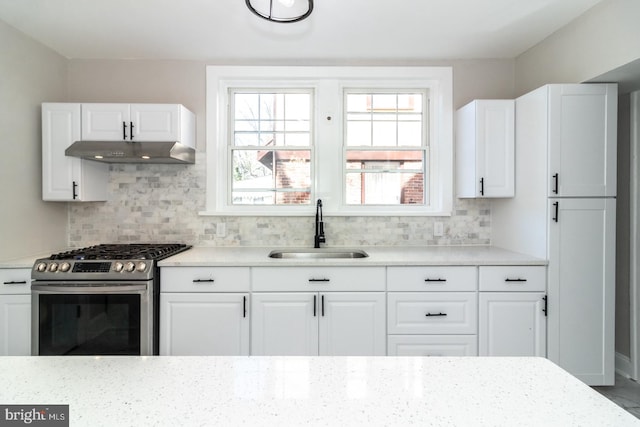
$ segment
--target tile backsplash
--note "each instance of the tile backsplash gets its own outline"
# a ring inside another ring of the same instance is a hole
[[[109,198],[108,202],[69,203],[69,244],[74,248],[102,243],[177,242],[201,246],[313,246],[314,217],[283,217],[201,216],[197,214],[205,208],[205,153],[198,151],[195,165],[167,165],[115,164],[110,166]],[[325,231],[328,246],[373,245],[393,246],[398,245],[485,245],[490,243],[491,227],[490,202],[485,200],[454,199],[454,211],[452,217],[333,217],[325,215]],[[445,234],[441,237],[433,237],[433,222],[443,222]],[[226,237],[216,237],[216,225],[222,221],[226,226]]]

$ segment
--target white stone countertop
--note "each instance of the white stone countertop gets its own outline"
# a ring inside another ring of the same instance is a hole
[[[42,357],[0,357],[0,404],[40,405],[69,404],[70,426],[329,426],[563,426],[640,426],[640,421],[548,360],[541,358],[505,358],[339,357],[138,357],[46,356]]]
[[[159,262],[160,267],[175,266],[312,266],[327,265],[350,266],[420,265],[546,265],[548,261],[541,259],[491,246],[473,246],[385,247],[373,246],[355,248],[366,251],[369,256],[365,258],[353,259],[349,258],[345,259],[330,258],[326,259],[293,259],[287,258],[277,259],[269,258],[268,255],[272,250],[283,249],[297,250],[304,249],[314,252],[314,248],[250,247],[195,247]],[[327,249],[343,249],[337,247]]]
[[[54,250],[50,252],[38,254],[30,256],[25,256],[13,259],[0,260],[0,268],[19,268],[21,269],[26,268],[31,269],[37,259],[42,258],[49,257],[51,254],[63,251],[68,249],[64,249],[62,250]]]

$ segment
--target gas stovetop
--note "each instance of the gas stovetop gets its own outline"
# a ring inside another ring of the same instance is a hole
[[[189,249],[191,246],[183,244],[103,244],[54,254],[49,257],[36,260],[32,272],[32,280],[149,280],[153,278],[154,268],[156,262]]]

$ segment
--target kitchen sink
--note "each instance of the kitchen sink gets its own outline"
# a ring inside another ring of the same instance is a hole
[[[350,259],[365,258],[369,256],[365,251],[354,249],[330,248],[322,248],[318,249],[292,249],[274,250],[270,252],[268,256],[271,258],[284,258],[307,259],[333,259],[337,258]]]

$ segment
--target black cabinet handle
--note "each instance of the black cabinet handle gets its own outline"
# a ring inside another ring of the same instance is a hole
[[[133,136],[134,131],[133,133],[134,126],[133,122],[130,122],[130,140],[133,140],[134,134]]]
[[[313,315],[315,318],[317,314],[316,311],[317,296],[315,295],[314,294],[313,311]]]
[[[554,180],[554,186],[553,190],[552,190],[554,194],[558,194],[559,177],[558,173],[555,173],[552,177]]]
[[[447,314],[445,313],[440,312],[438,313],[428,313],[424,316],[429,317],[436,317],[447,316]]]
[[[440,278],[434,279],[428,278],[423,280],[426,282],[445,282],[448,280],[446,279]]]
[[[318,282],[330,282],[330,279],[324,278],[320,279],[316,279],[312,278],[307,280],[311,283]]]
[[[321,298],[321,315],[323,318],[325,314],[324,309],[324,295],[322,295]]]
[[[483,176],[480,180],[480,195],[484,195],[484,179]]]
[[[517,278],[515,279],[507,278],[506,277],[505,282],[526,282],[527,280],[528,279]]]
[[[77,181],[72,181],[72,199],[75,200],[78,198],[77,191],[76,192],[78,185],[76,182]]]
[[[544,306],[542,310],[544,313],[545,317],[547,316],[548,306],[548,298],[549,297],[545,296],[542,298],[544,302]]]
[[[123,140],[126,140],[126,132],[127,126],[125,122],[121,122],[123,123]]]
[[[552,220],[557,223],[558,222],[559,206],[559,202],[555,202],[553,203],[554,209],[554,217],[552,217]]]
[[[246,318],[247,312],[247,297],[245,296],[243,296],[243,318]]]
[[[3,282],[3,284],[8,285],[18,285],[27,284],[27,282],[25,281],[9,281],[7,282]]]
[[[213,279],[195,279],[194,278],[193,283],[212,283],[216,281]]]

